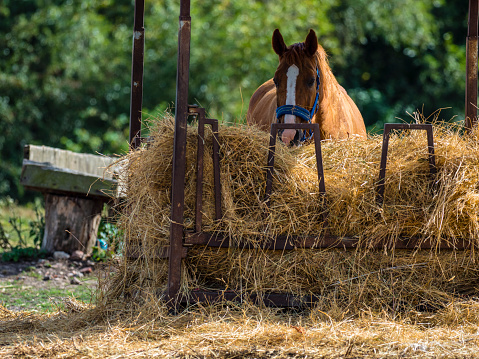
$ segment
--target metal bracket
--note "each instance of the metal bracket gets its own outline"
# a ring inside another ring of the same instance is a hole
[[[427,134],[427,138],[429,155],[428,157],[431,181],[434,183],[435,175],[437,171],[435,163],[433,132],[432,124],[385,124],[384,127],[382,151],[381,158],[379,175],[379,179],[377,183],[376,190],[377,190],[376,201],[381,206],[384,200],[385,180],[387,156],[388,152],[389,135],[391,130],[425,130]]]
[[[188,107],[188,115],[198,117],[198,132],[197,155],[197,167],[196,202],[195,225],[195,232],[201,232],[202,222],[203,192],[204,166],[204,139],[205,125],[209,125],[212,127],[213,135],[213,161],[214,181],[215,203],[215,219],[219,221],[222,217],[221,198],[220,167],[219,142],[219,134],[218,119],[205,119],[205,109],[201,108],[196,105],[192,105]]]
[[[323,197],[326,191],[325,186],[322,158],[319,125],[317,124],[311,124],[307,123],[297,124],[273,123],[271,127],[269,149],[267,166],[266,185],[265,198],[264,200],[268,207],[270,206],[270,197],[272,189],[274,163],[275,149],[277,134],[279,129],[291,129],[312,130],[315,147],[317,166],[319,188],[319,192]]]

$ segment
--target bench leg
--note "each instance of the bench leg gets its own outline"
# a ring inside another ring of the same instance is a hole
[[[103,200],[72,197],[50,194],[45,194],[45,232],[42,244],[42,248],[50,252],[59,251],[63,251],[71,254],[74,250],[81,250],[86,254],[90,254],[97,238],[97,234],[101,218],[101,213],[104,202]]]

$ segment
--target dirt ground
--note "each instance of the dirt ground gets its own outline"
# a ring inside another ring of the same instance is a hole
[[[58,282],[70,282],[72,277],[82,277],[91,274],[95,269],[96,263],[89,260],[83,261],[55,260],[52,258],[47,259],[40,259],[36,261],[10,262],[0,262],[0,282],[7,280],[18,279],[22,279],[30,283],[32,279],[41,279],[42,282],[47,282],[50,280],[54,280]],[[25,279],[26,273],[36,273],[36,276],[28,276]],[[37,285],[41,288],[41,283]]]
[[[44,310],[49,307],[48,303],[51,297],[74,296],[88,302],[90,298],[89,295],[97,286],[97,278],[96,274],[99,268],[99,264],[88,260],[84,261],[56,260],[51,258],[34,261],[12,262],[0,262],[0,299],[3,305],[10,310],[22,310],[37,309]]]

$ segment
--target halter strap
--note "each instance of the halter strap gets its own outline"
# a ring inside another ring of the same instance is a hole
[[[310,122],[312,117],[310,111],[307,110],[299,106],[291,105],[285,105],[278,107],[276,110],[276,118],[278,118],[284,115],[291,114],[289,115],[294,115],[301,118],[306,121]]]
[[[285,105],[281,106],[276,109],[276,118],[278,119],[284,115],[293,115],[299,117],[305,121],[311,123],[312,118],[315,114],[317,112],[319,99],[320,75],[319,69],[317,66],[316,71],[317,74],[316,79],[316,95],[314,103],[311,112],[301,106],[291,105]],[[311,130],[309,130],[309,134],[310,134],[308,138],[306,138],[305,131],[303,132],[303,136],[299,142],[303,142],[306,140],[311,138],[313,134]]]

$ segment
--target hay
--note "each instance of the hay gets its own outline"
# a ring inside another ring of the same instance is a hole
[[[399,357],[427,358],[450,357],[476,357],[479,348],[477,338],[479,311],[478,302],[454,303],[434,315],[424,316],[419,315],[412,319],[396,320],[364,311],[357,319],[344,316],[342,320],[333,320],[318,308],[301,315],[247,305],[210,306],[191,308],[177,316],[168,316],[163,302],[151,299],[143,306],[142,310],[127,312],[123,303],[111,303],[109,308],[84,309],[80,312],[60,312],[47,315],[11,312],[0,306],[0,357],[5,358],[149,358],[153,357],[176,358],[274,358]],[[104,315],[106,310],[111,310],[108,316]],[[103,320],[98,320],[103,311]]]
[[[265,186],[265,168],[269,135],[254,128],[220,126],[223,220],[214,221],[213,167],[211,157],[212,134],[206,130],[206,137],[203,231],[223,234],[233,243],[248,242],[259,248],[262,241],[280,234],[315,236],[323,231],[323,211],[328,211],[328,227],[332,235],[355,237],[360,241],[356,251],[306,249],[281,253],[259,249],[255,250],[192,248],[184,264],[182,292],[197,288],[225,288],[253,292],[289,292],[297,294],[319,293],[322,299],[318,306],[329,311],[348,311],[354,314],[367,308],[380,311],[434,310],[444,306],[458,296],[477,291],[477,255],[474,249],[479,239],[478,207],[479,203],[479,174],[476,167],[479,160],[479,142],[476,135],[465,137],[451,127],[436,126],[434,133],[438,172],[435,192],[430,187],[426,137],[423,132],[414,131],[392,134],[390,140],[384,206],[377,206],[375,198],[375,186],[378,176],[382,137],[373,136],[366,140],[322,142],[323,159],[327,194],[323,203],[319,194],[314,149],[311,145],[290,150],[279,143],[276,152],[272,205],[269,211],[263,201]],[[138,261],[124,261],[117,274],[110,282],[108,292],[111,297],[143,298],[153,293],[158,296],[164,289],[167,273],[167,261],[150,259],[149,253],[169,243],[172,153],[173,147],[173,120],[168,118],[153,121],[151,131],[152,141],[146,146],[125,156],[122,160],[128,184],[126,202],[122,208],[120,222],[131,245],[141,245],[144,252]],[[195,204],[196,128],[192,126],[188,130],[185,188],[185,228],[193,230]],[[392,245],[401,237],[418,237],[421,241],[429,241],[437,247],[426,252],[387,251],[386,245]],[[455,243],[463,238],[473,245],[468,252],[438,251],[440,243]],[[383,251],[372,251],[379,242],[385,245]]]

